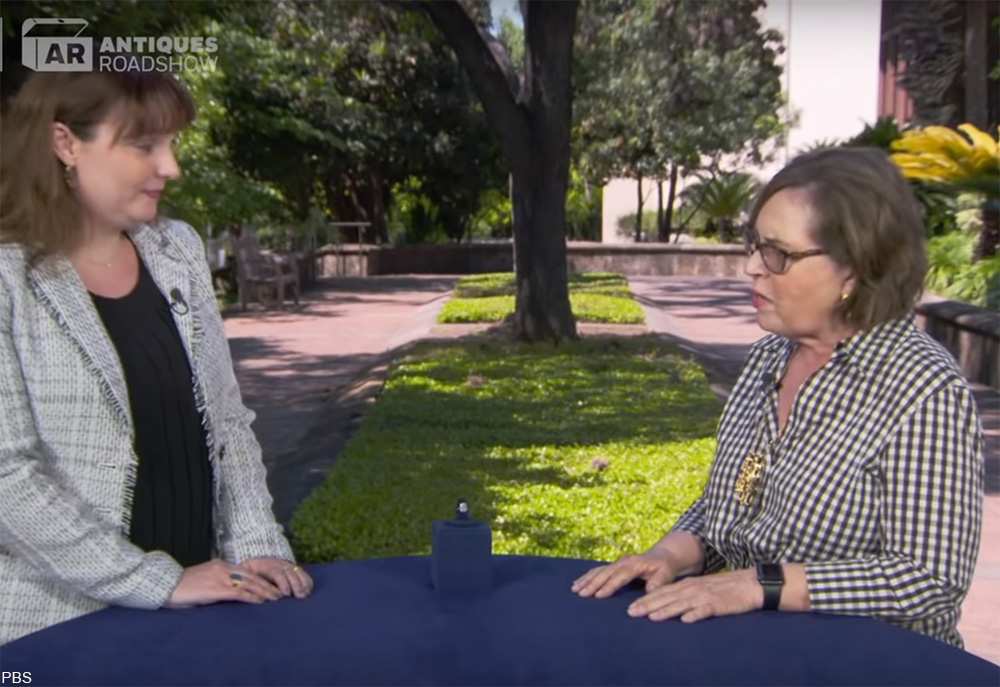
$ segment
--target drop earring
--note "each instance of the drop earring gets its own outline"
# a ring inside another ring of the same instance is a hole
[[[66,165],[64,169],[64,174],[63,174],[66,185],[71,189],[75,189],[77,185],[77,176],[75,167],[72,165]]]

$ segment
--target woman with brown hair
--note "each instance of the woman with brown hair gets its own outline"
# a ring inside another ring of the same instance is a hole
[[[922,218],[909,184],[883,152],[873,149],[833,148],[801,155],[778,173],[764,189],[752,213],[746,244],[758,324],[770,333],[754,345],[719,422],[716,454],[703,494],[652,549],[591,570],[571,585],[581,596],[607,597],[635,578],[646,580],[646,594],[629,606],[631,616],[687,621],[756,610],[811,611],[873,616],[961,647],[956,621],[972,577],[980,540],[984,470],[979,416],[968,387],[950,354],[917,327],[912,312],[927,269]]]
[[[173,75],[151,72],[33,73],[3,116],[0,144],[0,398],[4,416],[0,426],[0,643],[110,604],[142,608],[194,606],[228,600],[256,603],[310,594],[313,580],[298,566],[272,513],[259,446],[250,427],[254,415],[241,402],[201,240],[187,224],[157,218],[157,204],[166,183],[180,174],[172,149],[175,135],[194,119],[194,107],[185,89]]]

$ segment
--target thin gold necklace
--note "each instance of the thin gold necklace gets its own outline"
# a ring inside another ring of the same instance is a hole
[[[110,260],[94,260],[84,256],[80,256],[83,261],[97,265],[101,265],[107,268],[111,268],[117,260],[121,253],[122,247],[124,240],[120,234],[119,236],[119,240],[114,254]]]

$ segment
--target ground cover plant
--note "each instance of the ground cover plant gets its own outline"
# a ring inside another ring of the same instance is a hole
[[[379,397],[321,485],[300,506],[291,523],[297,555],[305,562],[429,553],[432,521],[451,516],[457,498],[467,498],[475,517],[487,519],[493,527],[494,552],[609,559],[650,546],[700,493],[715,448],[714,431],[721,407],[701,368],[671,345],[653,336],[633,337],[590,337],[564,345],[519,344],[483,337],[444,342],[420,342],[395,361]]]
[[[642,324],[645,320],[641,307],[632,297],[626,278],[618,274],[606,272],[590,272],[586,273],[571,273],[568,277],[571,309],[578,322],[592,322],[622,324]],[[437,320],[442,323],[465,323],[498,322],[514,310],[515,287],[514,276],[511,272],[472,275],[464,277],[457,282],[452,298],[443,307]]]

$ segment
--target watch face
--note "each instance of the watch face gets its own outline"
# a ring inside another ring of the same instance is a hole
[[[761,583],[774,584],[783,584],[784,580],[783,571],[780,564],[768,563],[762,563],[757,565],[757,573],[758,579]]]

